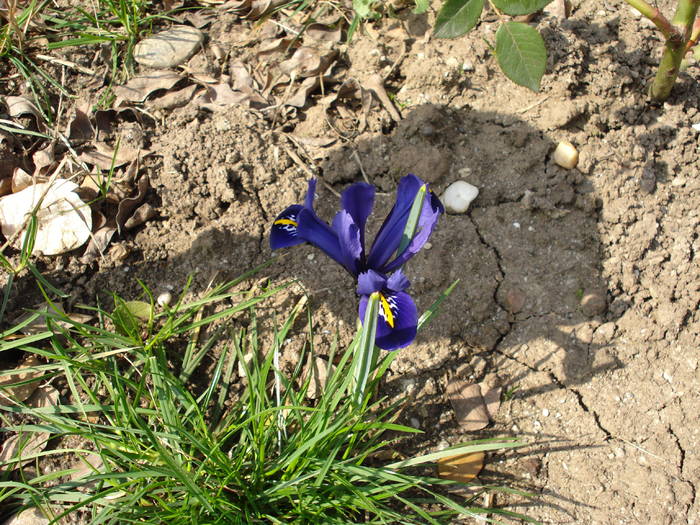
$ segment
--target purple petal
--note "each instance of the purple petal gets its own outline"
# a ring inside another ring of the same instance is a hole
[[[298,227],[297,216],[302,207],[301,205],[292,205],[279,214],[273,223],[270,236],[270,246],[272,250],[301,244],[306,241],[298,236]]]
[[[398,255],[394,260],[384,266],[382,270],[388,273],[400,267],[404,264],[423,247],[428,240],[438,222],[440,216],[444,210],[440,201],[431,191],[430,198],[425,198],[418,222],[416,233],[404,251]]]
[[[333,221],[332,228],[337,235],[343,259],[343,264],[353,275],[357,275],[359,265],[363,249],[361,242],[361,233],[352,216],[346,210],[342,210],[336,214]]]
[[[406,290],[410,286],[410,282],[403,273],[401,269],[399,269],[390,276],[386,282],[386,289],[396,292],[400,292]]]
[[[298,212],[297,219],[297,236],[303,240],[322,250],[327,255],[350,271],[352,270],[345,266],[343,252],[341,248],[337,233],[326,223],[319,218],[312,209],[303,208]]]
[[[381,291],[387,283],[387,279],[382,275],[373,270],[369,270],[363,273],[358,276],[358,280],[357,293],[362,296],[371,294],[376,291]]]
[[[378,347],[385,350],[393,350],[407,346],[415,339],[417,331],[417,323],[418,319],[416,306],[409,294],[402,292],[395,293],[384,291],[380,297],[379,312],[377,327],[377,333],[375,342]],[[363,295],[360,300],[359,311],[360,319],[363,320],[367,305],[368,297]]]
[[[410,212],[413,202],[418,191],[423,186],[423,182],[413,174],[409,174],[400,180],[397,190],[397,199],[395,204],[380,229],[372,245],[367,261],[367,266],[371,268],[382,269],[399,246]]]
[[[304,207],[313,210],[313,205],[315,194],[317,180],[315,178],[309,179],[307,193],[305,199]]]
[[[341,202],[342,208],[348,212],[359,229],[361,246],[364,248],[365,227],[367,219],[371,212],[373,207],[375,195],[375,190],[374,186],[364,183],[356,183],[344,190],[341,196]]]

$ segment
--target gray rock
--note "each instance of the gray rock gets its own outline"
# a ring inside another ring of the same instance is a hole
[[[147,67],[159,69],[173,67],[183,63],[196,53],[204,41],[204,34],[199,30],[191,26],[177,25],[167,30],[147,38],[138,43],[134,50],[134,59],[140,64]]]

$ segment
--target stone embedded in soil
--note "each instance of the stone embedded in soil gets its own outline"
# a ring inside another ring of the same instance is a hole
[[[566,169],[574,169],[578,163],[579,157],[578,151],[576,149],[569,141],[563,141],[558,144],[553,156],[555,163]]]
[[[489,424],[489,414],[483,398],[481,388],[478,384],[470,383],[460,379],[453,378],[447,385],[447,395],[455,413],[455,417],[459,425],[466,431],[474,431],[479,430],[485,427]]]
[[[40,509],[32,507],[24,510],[21,512],[12,516],[3,522],[2,525],[47,525],[50,520],[46,518],[40,510]]]
[[[508,312],[514,314],[520,312],[523,308],[525,304],[526,296],[522,290],[518,288],[512,288],[507,291],[505,295],[504,302],[504,306]]]
[[[204,40],[204,34],[197,29],[189,26],[179,25],[143,40],[134,47],[134,58],[136,62],[144,66],[156,69],[174,67],[186,61],[200,48]]]
[[[589,317],[593,317],[605,313],[607,306],[606,295],[601,292],[594,292],[583,295],[580,304],[582,312]]]
[[[470,203],[478,196],[479,192],[477,187],[464,181],[457,181],[448,186],[442,196],[442,201],[447,212],[459,214],[464,213],[468,210]]]

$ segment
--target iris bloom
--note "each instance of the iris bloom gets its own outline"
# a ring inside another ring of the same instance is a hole
[[[317,247],[347,270],[357,281],[357,292],[360,296],[359,315],[363,320],[369,296],[374,292],[379,292],[379,312],[376,340],[377,346],[388,351],[409,345],[416,337],[418,317],[416,305],[406,290],[410,285],[401,268],[427,241],[444,209],[439,200],[417,176],[409,174],[399,181],[396,202],[380,229],[369,251],[365,251],[365,226],[374,204],[375,188],[369,184],[357,183],[350,186],[341,195],[341,208],[330,225],[319,218],[313,208],[316,180],[310,179],[304,205],[289,206],[273,221],[270,242],[272,250],[308,242]],[[414,200],[423,195],[422,206],[417,225],[410,238],[403,239]]]

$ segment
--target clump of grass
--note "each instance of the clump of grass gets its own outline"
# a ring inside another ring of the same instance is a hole
[[[312,404],[305,397],[310,379],[302,379],[301,364],[287,376],[277,366],[280,351],[297,319],[306,313],[309,337],[313,333],[312,315],[299,303],[267,339],[259,333],[255,304],[283,290],[281,286],[257,292],[229,292],[248,275],[213,289],[201,299],[187,302],[183,296],[174,306],[159,310],[149,290],[144,287],[144,301],[137,305],[115,296],[115,308],[91,308],[99,321],[96,326],[73,321],[58,309],[47,314],[47,329],[28,338],[12,339],[23,326],[18,324],[0,335],[3,351],[22,350],[42,356],[46,363],[40,367],[66,385],[70,393],[66,404],[47,408],[32,408],[21,403],[2,407],[3,432],[49,432],[52,448],[20,458],[35,464],[35,477],[25,476],[20,465],[18,477],[0,480],[0,502],[10,508],[36,506],[56,520],[79,516],[91,524],[158,523],[178,524],[281,523],[445,523],[459,514],[475,516],[506,510],[480,508],[472,504],[479,494],[459,503],[440,490],[454,482],[433,478],[413,469],[444,456],[518,445],[509,441],[476,443],[383,466],[375,454],[393,445],[390,435],[409,435],[418,432],[393,421],[397,406],[368,396],[361,405],[353,401],[354,343],[343,351],[331,347],[329,358],[337,363],[318,401]],[[53,471],[43,468],[48,457],[70,464],[70,459],[91,454],[101,459],[93,471],[76,480],[76,467]],[[368,392],[374,392],[395,354],[386,354],[369,384]],[[208,377],[200,376],[205,355],[212,362]],[[308,339],[298,363],[315,351]],[[19,413],[35,422],[12,423]]]

